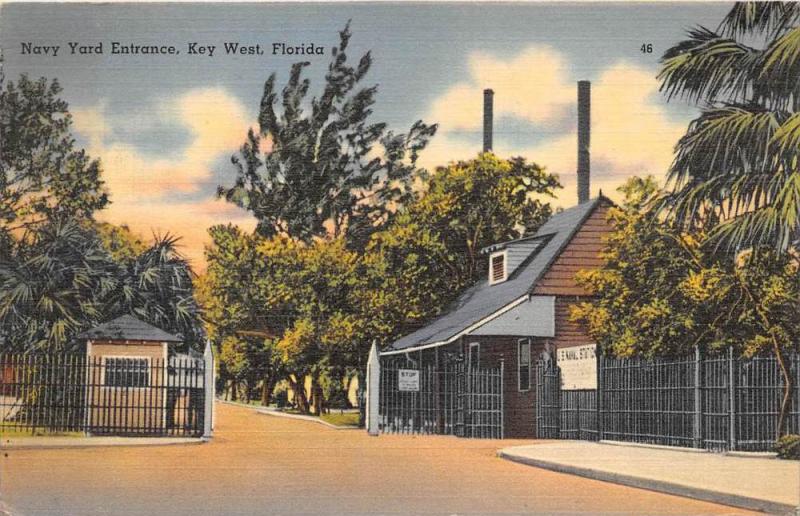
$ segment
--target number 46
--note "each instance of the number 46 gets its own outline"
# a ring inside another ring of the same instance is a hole
[[[640,50],[642,53],[651,54],[653,51],[653,47],[652,43],[646,43],[641,46]]]

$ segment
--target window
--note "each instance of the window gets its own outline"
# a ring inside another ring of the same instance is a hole
[[[528,391],[530,388],[530,374],[531,352],[531,345],[529,339],[520,339],[518,342],[518,379],[519,391]]]
[[[470,369],[476,369],[480,367],[480,343],[470,343],[469,347],[468,364]]]
[[[104,385],[111,387],[149,387],[149,366],[148,359],[144,358],[136,358],[106,357],[105,363]]]
[[[505,251],[500,251],[502,252],[495,253],[490,256],[490,261],[489,280],[490,284],[501,282],[506,280],[506,255]]]

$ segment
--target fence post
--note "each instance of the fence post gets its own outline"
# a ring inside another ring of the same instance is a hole
[[[377,349],[377,343],[373,341],[367,364],[367,377],[366,396],[367,400],[366,411],[366,424],[369,435],[377,436],[379,431],[378,426],[379,415],[380,377],[380,358]]]
[[[212,437],[213,423],[214,397],[214,361],[210,341],[207,339],[204,354],[204,414],[203,439],[207,440]]]
[[[597,345],[596,350],[597,367],[596,368],[597,379],[596,392],[596,410],[598,441],[604,440],[603,421],[603,354]]]
[[[499,362],[500,362],[500,376],[499,380],[500,402],[500,438],[504,440],[504,413],[505,415],[504,406],[504,378],[505,380],[504,371],[504,360],[502,357]]]
[[[701,352],[699,346],[695,346],[694,375],[694,448],[702,448],[703,438],[703,430],[702,426],[703,422],[702,407],[702,361]]]
[[[736,449],[736,392],[735,363],[733,351],[733,347],[731,345],[728,349],[728,372],[729,376],[728,380],[729,400],[729,449],[732,451]]]

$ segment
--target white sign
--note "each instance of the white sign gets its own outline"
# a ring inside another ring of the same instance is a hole
[[[587,345],[565,348],[559,348],[557,351],[557,363],[560,368],[561,374],[561,388],[564,390],[572,390],[593,389],[597,389],[597,377],[596,344]]]
[[[414,392],[419,392],[419,370],[402,369],[398,369],[398,385],[399,391]]]

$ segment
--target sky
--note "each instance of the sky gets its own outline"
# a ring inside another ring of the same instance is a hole
[[[273,71],[282,85],[292,63],[307,59],[312,94],[319,92],[338,33],[350,19],[352,34],[349,56],[354,61],[369,49],[375,62],[363,84],[379,86],[373,119],[387,122],[391,131],[404,132],[417,120],[439,124],[439,131],[421,157],[421,164],[431,170],[450,161],[474,157],[481,149],[483,88],[495,90],[494,151],[502,157],[523,156],[557,174],[564,186],[553,203],[564,208],[576,203],[576,81],[592,81],[592,197],[600,192],[617,199],[616,188],[630,176],[652,174],[663,182],[675,145],[698,108],[675,100],[668,103],[658,90],[659,57],[694,25],[716,27],[732,3],[294,3],[182,4],[0,4],[0,39],[6,80],[14,81],[21,74],[59,80],[73,116],[75,141],[101,162],[112,204],[96,217],[117,224],[125,224],[145,237],[168,232],[182,237],[182,252],[201,270],[208,226],[230,222],[251,230],[256,222],[250,214],[215,197],[217,185],[231,185],[236,175],[229,159],[244,141],[248,129],[255,126],[264,82]],[[136,56],[110,53],[113,41],[125,45],[173,45],[178,55]],[[272,55],[273,43],[322,46],[325,55]],[[263,46],[264,55],[226,55],[224,42]],[[70,42],[93,48],[102,42],[103,54],[70,54]],[[189,43],[216,47],[213,55],[189,54]],[[25,51],[59,46],[56,56]],[[652,45],[652,53],[641,52],[646,44]]]

